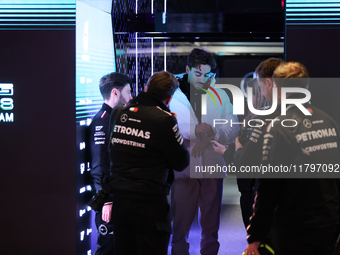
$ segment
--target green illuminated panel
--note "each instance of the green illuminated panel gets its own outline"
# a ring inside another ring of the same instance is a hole
[[[101,77],[106,74],[116,71],[113,34],[111,16],[109,13],[102,11],[90,6],[83,2],[77,2],[76,39],[76,122],[83,125],[98,112],[104,102],[99,90],[99,82]]]
[[[286,24],[288,25],[318,26],[340,26],[340,0],[329,0],[325,1],[315,0],[307,0],[309,1],[301,0],[286,0]]]
[[[52,30],[66,30],[75,29],[76,5],[76,0],[36,0],[32,1],[18,0],[2,0],[0,3],[0,30],[48,30],[49,28]]]

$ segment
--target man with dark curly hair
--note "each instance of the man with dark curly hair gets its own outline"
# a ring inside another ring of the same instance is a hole
[[[201,254],[211,255],[217,254],[219,249],[218,234],[220,219],[224,173],[217,173],[211,174],[203,171],[196,172],[197,168],[220,165],[225,166],[222,156],[214,151],[211,141],[215,140],[225,144],[235,140],[238,130],[238,126],[222,125],[213,126],[214,119],[226,119],[237,123],[238,118],[231,113],[233,109],[228,96],[224,90],[214,87],[215,81],[214,74],[210,71],[216,67],[216,63],[211,53],[202,49],[194,48],[188,56],[185,74],[177,75],[181,87],[177,90],[169,108],[178,115],[178,121],[181,133],[191,152],[190,165],[182,173],[175,173],[175,178],[171,191],[171,210],[173,217],[172,255],[184,255],[189,254],[189,246],[188,239],[189,231],[196,215],[198,209],[199,223],[201,227]],[[206,113],[202,112],[203,96],[206,96]],[[213,96],[218,101],[216,105]]]

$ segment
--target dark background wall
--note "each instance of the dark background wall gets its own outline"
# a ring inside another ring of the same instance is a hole
[[[7,31],[1,30],[0,35],[0,83],[13,83],[14,87],[14,122],[0,122],[0,141],[1,146],[0,163],[2,204],[0,212],[0,226],[1,254],[76,254],[76,239],[75,162],[75,114],[74,110],[75,102],[75,30],[49,31]]]
[[[330,25],[326,24],[314,26],[312,25],[293,25],[287,24],[286,31],[285,55],[287,61],[297,61],[303,63],[306,67],[311,78],[310,81],[309,88],[311,92],[311,102],[329,115],[339,123],[340,123],[340,116],[339,112],[340,106],[339,96],[340,92],[340,61],[337,60],[340,55],[340,48],[338,43],[340,32],[340,24],[336,25]]]

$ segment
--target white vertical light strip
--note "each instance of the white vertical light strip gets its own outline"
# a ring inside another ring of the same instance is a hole
[[[164,43],[164,71],[166,71],[166,40]]]
[[[164,3],[164,11],[162,17],[162,23],[165,24],[166,24],[166,14],[167,10],[166,6],[167,4],[167,0],[165,0]]]
[[[135,35],[136,39],[135,41],[136,47],[136,97],[138,94],[138,40],[137,36],[138,38],[138,34],[136,31]]]
[[[151,38],[151,76],[152,76],[154,71],[153,68],[153,38]],[[154,9],[153,2],[155,0],[151,0],[151,11],[152,15],[154,13]]]
[[[136,97],[138,94],[138,40],[137,36],[138,38],[138,33],[136,32],[135,34],[136,40],[135,44],[136,42]],[[136,16],[138,13],[138,0],[136,0]]]
[[[154,71],[153,68],[153,38],[151,38],[151,74],[152,76]]]
[[[202,115],[206,115],[207,113],[207,96],[206,94],[202,94],[201,97],[202,104],[201,107],[202,107],[201,112]]]
[[[164,70],[165,72],[167,67],[166,66],[166,40],[164,43]],[[167,0],[164,0],[164,13],[166,16],[166,10]]]

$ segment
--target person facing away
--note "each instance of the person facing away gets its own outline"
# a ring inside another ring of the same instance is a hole
[[[254,211],[248,230],[248,245],[244,255],[259,254],[258,247],[266,236],[270,236],[270,243],[276,255],[288,254],[292,255],[303,254],[326,255],[331,253],[332,248],[338,228],[339,220],[339,195],[335,179],[314,178],[306,172],[304,178],[294,178],[293,174],[291,179],[275,177],[271,179],[263,178],[259,179],[257,195]],[[322,164],[335,165],[340,163],[339,137],[340,127],[326,113],[313,106],[310,102],[306,102],[300,108],[293,104],[286,107],[286,114],[278,116],[274,124],[263,127],[264,137],[262,155],[262,164],[274,166],[301,166]],[[308,88],[308,72],[303,64],[296,62],[286,62],[277,67],[273,75],[274,82],[273,86],[277,89],[277,97],[278,105],[282,105],[281,91],[285,88]],[[288,92],[287,97],[291,100],[300,99],[302,93]],[[286,126],[280,124],[286,119],[295,120],[296,125]],[[267,96],[271,96],[267,87],[261,86]],[[308,134],[325,134],[318,136],[307,135]],[[321,146],[325,144],[332,144],[333,146]]]
[[[226,162],[233,162],[238,169],[242,166],[246,165],[251,166],[256,166],[261,164],[261,158],[263,138],[263,134],[259,127],[262,124],[252,122],[252,129],[248,125],[249,120],[259,119],[262,121],[266,121],[266,119],[271,119],[267,116],[257,116],[253,113],[250,112],[244,120],[245,126],[243,134],[248,134],[246,139],[242,137],[242,133],[236,138],[235,142],[224,146],[216,141],[213,141],[215,151],[223,155]],[[281,64],[285,62],[281,59],[275,58],[269,58],[258,65],[255,70],[256,78],[250,82],[253,94],[253,105],[255,109],[264,109],[271,105],[270,98],[268,99],[263,95],[260,84],[267,86],[271,89],[273,86],[272,76],[275,69]],[[249,224],[253,209],[254,200],[256,193],[257,183],[257,179],[251,175],[249,179],[238,175],[237,180],[238,188],[241,194],[240,199],[240,204],[243,222],[246,229]],[[279,115],[279,111],[275,111],[271,116],[272,117]]]
[[[115,255],[133,254],[146,255],[167,254],[168,245],[171,231],[171,220],[169,206],[167,199],[170,188],[169,174],[172,170],[183,171],[189,163],[189,153],[181,135],[175,115],[170,112],[168,106],[173,94],[178,87],[178,81],[171,73],[163,71],[154,74],[149,78],[144,92],[140,92],[127,106],[123,107],[117,115],[116,123],[112,129],[110,143],[111,173],[110,182],[113,204],[111,217],[113,224],[115,236]]]
[[[96,191],[99,192],[102,188],[102,183],[110,174],[110,161],[108,153],[108,136],[110,117],[113,108],[114,108],[118,105],[127,103],[132,99],[131,92],[131,79],[126,75],[121,73],[113,72],[103,76],[100,80],[99,85],[100,92],[104,100],[104,102],[101,108],[93,118],[91,123],[88,128],[88,142],[90,149],[91,165],[91,169],[90,173],[92,177]],[[113,254],[113,232],[102,235],[98,230],[97,235],[97,242],[95,255],[102,255]],[[101,224],[105,224],[107,221],[102,221],[102,211],[100,212],[96,212],[95,219],[97,230]],[[112,206],[110,203],[104,209],[103,213],[105,214],[108,208]]]

